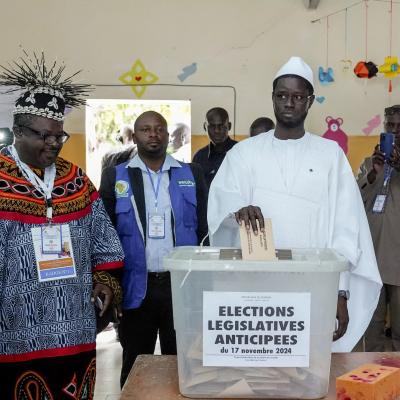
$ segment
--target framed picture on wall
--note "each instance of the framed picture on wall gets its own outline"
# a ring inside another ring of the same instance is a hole
[[[86,102],[86,172],[97,188],[99,187],[102,169],[108,166],[112,166],[121,163],[134,156],[136,153],[132,138],[134,123],[137,117],[144,112],[152,110],[161,113],[167,121],[169,134],[169,144],[167,152],[180,161],[190,162],[191,158],[191,104],[189,100],[138,100],[104,99],[91,99]]]

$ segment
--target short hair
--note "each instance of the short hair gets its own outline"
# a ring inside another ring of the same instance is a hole
[[[275,91],[275,89],[279,80],[282,78],[290,77],[293,78],[298,78],[305,82],[310,96],[314,94],[314,89],[310,82],[298,75],[292,74],[286,74],[288,75],[284,75],[280,76],[273,81],[273,91]]]
[[[189,126],[184,123],[177,123],[175,130],[171,133],[171,137],[172,139],[177,135],[181,136],[181,137],[183,140],[184,144],[190,142],[191,138],[190,130]]]
[[[250,131],[255,129],[258,128],[262,128],[266,130],[264,131],[267,131],[275,128],[275,124],[274,121],[267,117],[260,117],[253,121],[253,122],[250,127]]]
[[[385,108],[384,113],[385,117],[388,116],[395,115],[393,114],[399,113],[400,115],[400,105],[395,105]]]
[[[227,111],[223,108],[219,107],[214,107],[207,111],[206,116],[207,121],[212,115],[216,114],[220,116],[222,120],[229,120],[229,115]]]
[[[165,118],[159,113],[153,110],[149,110],[144,112],[137,117],[134,123],[134,131],[138,130],[137,129],[137,125],[144,116],[148,114],[157,115],[165,125],[167,128],[168,126],[168,124]]]

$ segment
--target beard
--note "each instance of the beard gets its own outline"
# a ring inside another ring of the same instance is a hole
[[[305,112],[297,117],[298,118],[293,118],[289,119],[281,118],[275,111],[275,116],[278,123],[285,128],[290,129],[296,128],[297,127],[303,124],[306,118],[308,113],[306,112]]]
[[[139,145],[141,146],[137,147],[138,153],[149,159],[159,159],[163,157],[165,157],[168,144],[169,143],[160,143],[160,145],[155,147],[149,146],[145,146]]]

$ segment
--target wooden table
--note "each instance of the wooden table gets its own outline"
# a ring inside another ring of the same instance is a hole
[[[121,400],[165,400],[188,399],[179,393],[177,369],[177,360],[176,356],[164,356],[142,355],[137,358],[121,394]],[[363,364],[372,362],[399,367],[400,367],[400,353],[370,353],[355,352],[351,353],[337,353],[332,355],[329,392],[324,400],[336,400],[335,383],[335,378]]]

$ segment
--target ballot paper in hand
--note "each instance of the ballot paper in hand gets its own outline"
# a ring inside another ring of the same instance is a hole
[[[242,260],[257,260],[261,261],[265,260],[269,261],[273,260],[277,260],[275,253],[275,248],[273,240],[272,228],[272,224],[271,219],[265,219],[264,221],[265,229],[263,233],[259,228],[257,236],[255,235],[252,229],[247,230],[243,222],[239,229],[240,233],[240,237],[242,252]]]

